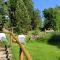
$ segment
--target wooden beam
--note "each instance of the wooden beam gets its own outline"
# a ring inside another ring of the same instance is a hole
[[[9,34],[13,37],[12,41],[18,44],[19,44],[20,47],[25,55],[26,55],[27,59],[28,60],[32,60],[31,56],[30,55],[26,50],[23,44],[21,44],[16,36],[11,32],[5,29],[3,29],[3,32]]]

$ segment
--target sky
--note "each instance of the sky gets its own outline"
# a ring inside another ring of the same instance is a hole
[[[3,0],[3,2],[7,2],[9,0]]]
[[[46,8],[54,7],[58,5],[59,7],[60,3],[60,0],[33,0],[34,4],[34,8],[39,9],[41,12],[42,15],[42,11]]]

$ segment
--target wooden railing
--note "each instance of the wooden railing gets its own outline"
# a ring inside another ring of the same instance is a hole
[[[27,60],[32,60],[31,56],[30,55],[26,50],[23,44],[21,44],[16,36],[11,32],[5,29],[3,29],[3,33],[11,34],[9,35],[13,38],[12,39],[11,38],[12,42],[17,43],[22,50],[23,52],[26,56]],[[19,56],[19,60],[23,60],[23,56],[20,55],[20,53],[18,54],[21,56]],[[22,57],[22,58],[21,59],[21,57]]]

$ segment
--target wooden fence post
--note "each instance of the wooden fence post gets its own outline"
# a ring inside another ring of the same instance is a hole
[[[18,44],[19,44],[19,46],[22,50],[23,51],[21,55],[22,55],[24,54],[23,53],[26,55],[27,59],[28,60],[32,60],[32,59],[30,55],[26,50],[23,44],[21,44],[16,36],[11,32],[5,29],[3,29],[3,32],[11,35],[13,39],[11,40],[14,42]],[[23,60],[23,56],[22,56],[22,58]],[[19,56],[19,58],[20,58],[20,57]]]

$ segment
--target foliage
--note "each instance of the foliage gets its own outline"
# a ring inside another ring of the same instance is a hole
[[[16,13],[17,25],[17,29],[21,32],[26,32],[30,30],[31,29],[31,25],[30,27],[31,23],[31,20],[28,13],[26,6],[25,6],[23,1],[22,0],[18,0],[17,2]]]
[[[32,23],[32,28],[33,30],[38,29],[41,27],[41,19],[40,12],[37,8],[35,11],[34,9],[33,18],[33,19],[31,23]]]
[[[2,19],[5,23],[2,22],[4,27],[8,28],[11,27],[9,28],[13,27],[17,27],[16,28],[14,31],[18,33],[26,33],[28,31],[38,29],[40,28],[41,22],[40,24],[41,20],[40,13],[38,9],[33,10],[35,9],[34,8],[32,0],[11,0],[7,1],[7,5],[6,2],[2,4],[3,1],[1,0],[1,5],[0,3],[1,6],[1,10],[0,8],[1,11],[0,12],[1,16],[0,14],[1,18],[0,21],[2,21]],[[6,20],[5,17],[6,15],[11,19],[8,19]],[[4,18],[2,18],[3,16]],[[4,21],[8,21],[6,22]],[[3,15],[2,16],[2,14],[3,14]]]
[[[23,0],[24,3],[28,11],[28,13],[31,19],[33,18],[33,13],[34,9],[32,0]]]
[[[4,28],[2,27],[5,26],[7,22],[9,23],[8,19],[6,19],[6,15],[8,15],[8,7],[4,4],[2,0],[0,0],[0,28]],[[6,27],[8,27],[7,25]]]
[[[9,3],[9,15],[11,23],[10,21],[10,23],[11,27],[15,27],[16,25],[16,21],[15,12],[16,8],[17,0],[10,0]]]
[[[58,33],[54,33],[48,41],[48,44],[54,45],[60,48],[60,34]]]
[[[34,9],[34,6],[32,0],[23,0],[26,7],[27,7],[28,13],[31,19],[31,24],[32,30],[39,29],[41,24],[41,20],[40,11],[38,9]]]
[[[58,6],[57,6],[54,8],[44,9],[43,13],[45,18],[45,22],[44,27],[47,28],[51,28],[57,31],[60,31],[60,16],[59,18],[60,14],[60,7]]]
[[[57,6],[55,9],[56,18],[55,22],[56,20],[56,29],[59,33],[60,29],[60,6]]]
[[[53,8],[48,8],[50,9],[45,9],[43,12],[45,18],[45,22],[44,27],[46,28],[50,28],[54,29],[55,25],[55,16]]]

